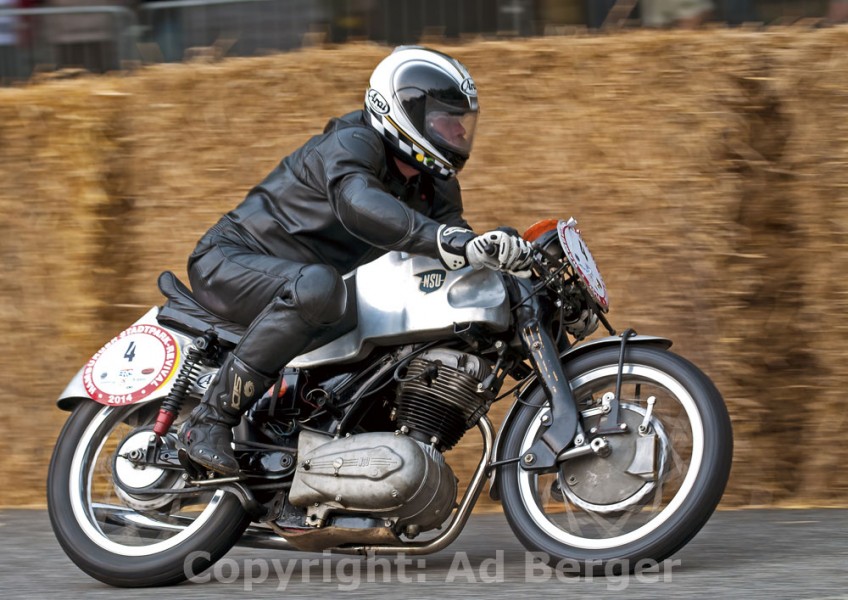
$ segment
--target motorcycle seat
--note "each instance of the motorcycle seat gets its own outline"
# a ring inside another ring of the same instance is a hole
[[[179,280],[173,272],[165,271],[159,275],[158,283],[159,289],[168,300],[160,308],[157,319],[160,323],[197,336],[209,331],[214,332],[225,347],[235,347],[246,331],[246,327],[219,317],[202,306],[193,296],[189,288]],[[339,323],[317,334],[303,352],[308,352],[325,344],[354,329],[358,323],[355,287],[355,276],[345,278],[348,299],[344,315]]]
[[[160,274],[157,285],[167,300],[160,309],[157,319],[161,324],[172,326],[196,336],[212,330],[224,344],[233,346],[237,345],[245,331],[245,327],[217,316],[198,303],[187,286],[180,281],[173,272],[167,271]]]

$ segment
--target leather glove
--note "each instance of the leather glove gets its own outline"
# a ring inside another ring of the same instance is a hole
[[[495,230],[476,237],[467,244],[465,249],[469,264],[475,269],[488,268],[507,272],[520,277],[529,277],[532,263],[533,248],[531,244],[522,238],[501,231]]]
[[[517,236],[496,230],[477,236],[467,229],[442,225],[438,231],[438,246],[441,260],[446,267],[453,270],[469,265],[476,269],[486,268],[503,271],[521,277],[530,277],[534,246]]]

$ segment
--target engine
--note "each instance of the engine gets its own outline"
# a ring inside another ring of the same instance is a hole
[[[298,450],[299,462],[289,494],[290,504],[307,508],[307,520],[311,526],[323,526],[331,514],[358,514],[392,522],[398,531],[425,531],[440,526],[451,512],[457,496],[457,479],[441,454],[434,448],[403,435],[386,432],[371,432],[334,440],[304,431],[300,436]]]
[[[356,515],[376,519],[409,536],[438,527],[448,518],[457,500],[457,479],[441,453],[453,447],[469,427],[473,426],[488,409],[492,399],[492,392],[478,392],[478,384],[493,371],[490,363],[475,356],[447,349],[434,349],[426,352],[412,360],[402,375],[397,395],[395,419],[399,428],[394,432],[371,432],[335,439],[306,431],[301,433],[298,442],[298,463],[288,499],[292,506],[306,508],[307,523],[314,527],[329,525],[337,515]]]
[[[493,366],[487,361],[477,356],[448,349],[433,349],[422,354],[410,362],[398,391],[396,403],[396,420],[400,431],[422,442],[436,446],[442,452],[453,448],[468,429],[476,424],[480,417],[486,413],[493,399],[493,393],[478,391],[478,385],[492,372]]]

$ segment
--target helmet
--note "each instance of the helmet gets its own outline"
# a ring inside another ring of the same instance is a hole
[[[478,114],[478,105],[476,87],[467,70],[459,61],[443,53],[417,46],[400,46],[377,66],[372,75],[365,99],[366,120],[384,139],[397,157],[420,170],[444,179],[455,176],[469,158]]]

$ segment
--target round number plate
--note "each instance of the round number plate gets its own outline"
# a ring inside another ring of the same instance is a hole
[[[559,238],[562,246],[569,261],[593,298],[605,313],[609,307],[609,302],[605,284],[590,251],[589,251],[576,227],[577,223],[573,218],[566,221],[559,221],[557,227]]]
[[[92,357],[83,370],[83,381],[87,392],[92,399],[103,404],[121,405],[133,403],[146,397],[171,379],[178,361],[179,346],[171,334],[161,327],[145,324],[136,324],[122,332],[105,345]]]

